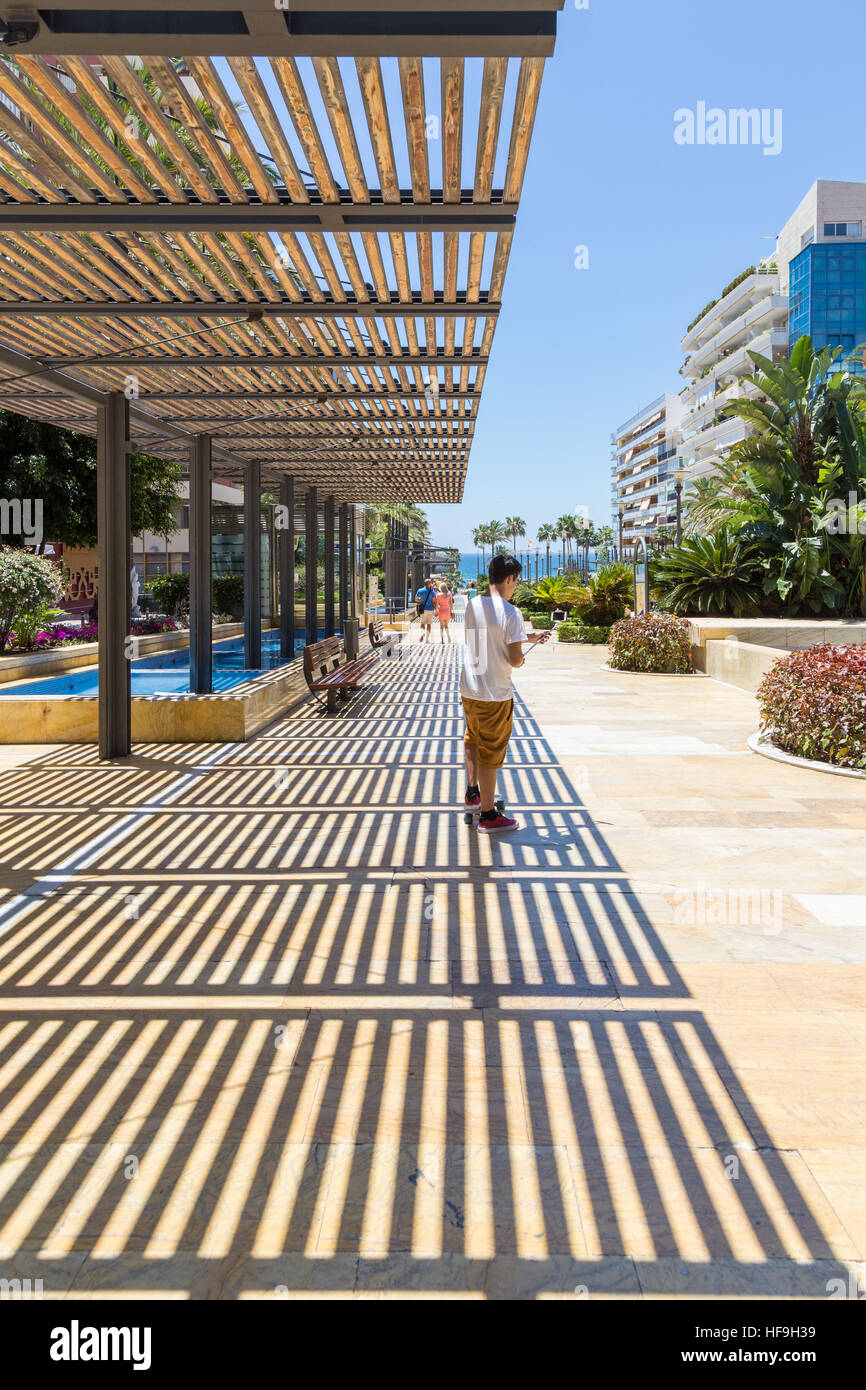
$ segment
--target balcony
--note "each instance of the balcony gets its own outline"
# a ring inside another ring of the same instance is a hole
[[[758,332],[763,319],[775,319],[778,323],[787,322],[788,302],[786,295],[777,293],[761,299],[737,317],[722,326],[692,353],[687,367],[682,374],[691,381],[698,380],[700,371],[715,362],[724,347],[736,346],[739,338],[747,340]]]
[[[768,273],[757,271],[736,286],[707,313],[682,338],[683,353],[693,353],[699,349],[725,325],[742,314],[744,304],[749,301],[756,301],[779,293],[779,272]]]

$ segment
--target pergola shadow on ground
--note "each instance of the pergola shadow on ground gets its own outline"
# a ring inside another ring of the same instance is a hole
[[[790,1155],[777,1148],[626,877],[524,701],[519,701],[504,791],[527,826],[518,836],[485,842],[462,824],[456,646],[382,664],[373,700],[330,719],[308,706],[248,743],[211,750],[151,745],[108,767],[85,747],[55,750],[0,776],[0,857],[5,873],[0,915],[0,1258],[5,1276],[43,1278],[46,1295],[171,1294],[192,1299],[402,1293],[518,1297],[689,1294],[826,1297],[829,1279],[848,1279],[838,1228]]]

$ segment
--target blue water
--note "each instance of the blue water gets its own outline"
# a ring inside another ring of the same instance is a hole
[[[189,648],[181,648],[132,661],[131,690],[133,696],[188,694],[190,690],[189,663]],[[269,632],[262,635],[262,666],[254,670],[243,668],[243,637],[229,639],[213,644],[213,692],[226,691],[287,662],[279,654],[279,633]],[[98,671],[95,667],[0,688],[0,698],[34,695],[63,695],[94,696],[98,690]],[[305,632],[295,630],[295,654],[304,647]]]

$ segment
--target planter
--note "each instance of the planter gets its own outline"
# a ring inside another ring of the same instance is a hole
[[[857,769],[838,766],[830,763],[806,759],[786,752],[778,748],[762,734],[756,732],[747,739],[747,747],[753,752],[772,760],[815,771],[856,778],[860,780],[866,780],[866,773]]]

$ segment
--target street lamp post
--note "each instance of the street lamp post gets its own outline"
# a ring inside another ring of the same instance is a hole
[[[681,541],[682,537],[682,497],[684,472],[678,469],[675,473],[676,515],[676,541],[678,545]]]
[[[621,502],[618,507],[618,558],[621,563],[623,560],[623,530],[624,506]]]

